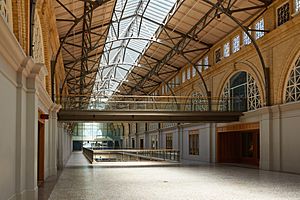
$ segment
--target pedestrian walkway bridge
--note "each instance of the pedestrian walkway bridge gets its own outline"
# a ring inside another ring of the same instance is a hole
[[[120,122],[128,121],[175,122],[225,122],[238,121],[240,116],[242,115],[242,111],[246,111],[246,101],[242,98],[226,98],[221,99],[217,98],[210,98],[199,96],[191,96],[187,97],[183,96],[118,96],[105,97],[96,96],[89,97],[83,96],[72,96],[61,98],[62,109],[58,114],[58,121],[122,121]]]

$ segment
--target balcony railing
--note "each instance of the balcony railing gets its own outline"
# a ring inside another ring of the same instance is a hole
[[[166,149],[144,150],[137,150],[133,149],[127,150],[128,149],[114,150],[94,150],[86,148],[83,148],[83,153],[91,163],[104,162],[119,162],[138,161],[145,160],[158,161],[162,161],[179,162],[180,160],[180,152],[177,150]]]
[[[115,96],[108,97],[102,96],[75,96],[61,97],[60,101],[63,110],[90,110],[113,111],[246,111],[247,99],[244,97],[226,98],[216,98],[185,96],[145,96],[127,95],[125,96],[119,95]]]

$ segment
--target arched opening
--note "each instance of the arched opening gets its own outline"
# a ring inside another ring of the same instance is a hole
[[[300,56],[295,63],[289,74],[289,76],[287,80],[285,93],[284,100],[285,103],[300,101]]]
[[[260,159],[260,136],[259,123],[245,123],[247,124],[228,125],[228,126],[217,129],[217,161],[221,163],[230,163],[252,165],[258,167]],[[232,75],[225,84],[221,93],[219,110],[224,111],[247,111],[254,110],[261,107],[261,98],[257,84],[254,78],[247,72],[243,71],[240,71]]]
[[[220,105],[219,110],[224,111],[245,111],[254,110],[261,107],[261,98],[257,84],[254,78],[248,73],[244,71],[240,71],[236,73],[226,82],[226,83],[223,89],[222,93],[220,97]]]

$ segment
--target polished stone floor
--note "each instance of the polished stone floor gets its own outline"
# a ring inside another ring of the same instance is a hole
[[[63,170],[50,196],[49,200],[64,200],[68,199],[77,200],[135,200],[181,199],[186,200],[190,199],[201,200],[264,200],[286,200],[291,199],[296,200],[300,200],[300,175],[273,172],[254,169],[219,165],[221,166],[206,165],[188,166],[168,165],[160,166],[150,165],[150,167],[137,165],[129,167],[123,166],[115,166],[111,167],[107,165],[98,167],[84,166],[78,166],[79,161],[85,159],[79,154],[75,154],[70,160],[67,167]]]

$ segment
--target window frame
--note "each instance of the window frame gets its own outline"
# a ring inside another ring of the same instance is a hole
[[[300,0],[295,0],[293,1],[294,7],[293,5],[294,13],[295,14],[296,14],[300,13]]]
[[[192,66],[192,78],[193,78],[197,75],[197,71],[196,71],[195,67],[198,67],[196,66]]]
[[[203,71],[203,59],[201,59],[196,63],[198,63],[197,68],[200,73]]]
[[[187,81],[191,79],[191,69],[189,65],[186,69],[186,79]]]
[[[214,60],[216,64],[220,62],[222,59],[223,58],[222,55],[221,47],[217,48],[214,52]],[[219,53],[220,54],[218,58],[217,57],[217,53]]]
[[[173,134],[171,133],[167,133],[166,136],[166,149],[173,149]]]
[[[241,39],[240,34],[239,34],[235,35],[235,36],[232,40],[232,54],[236,53],[236,52],[240,51],[241,45]],[[238,43],[238,46],[236,50],[235,48],[235,42],[237,41],[235,41],[238,37],[238,41],[237,39]]]
[[[186,80],[186,71],[184,68],[181,72],[181,83],[183,84]]]
[[[244,30],[243,32],[243,46],[246,46],[251,44],[252,43],[251,39]],[[251,31],[248,31],[248,32],[252,37],[252,35]],[[246,41],[248,41],[248,43],[244,42]],[[247,37],[247,40],[246,39]]]
[[[209,59],[208,55],[207,55],[203,57],[202,67],[203,71],[208,69],[209,67]]]
[[[261,19],[260,17],[260,19],[256,21],[255,26],[254,25],[255,30],[265,30],[265,21],[263,16]],[[255,31],[255,39],[257,40],[265,36],[265,32],[261,31]],[[263,29],[260,29],[262,28],[257,26],[262,22],[263,26]]]
[[[284,95],[283,102],[286,103],[300,102],[300,92],[298,92],[300,89],[300,82],[298,76],[300,69],[300,56],[297,57],[299,58],[295,60],[297,61],[294,61],[292,68],[289,72],[288,75],[285,85],[285,89],[283,95]]]
[[[275,19],[276,17],[276,27],[278,27],[284,24],[290,20],[291,18],[291,8],[290,10],[291,5],[290,5],[289,1],[286,1],[284,2],[278,6],[276,8]],[[289,19],[283,23],[279,25],[278,22],[279,22],[278,19],[278,10],[284,6],[286,4],[288,4],[289,8]],[[299,1],[300,3],[300,0]],[[300,10],[300,7],[299,8]]]
[[[189,131],[188,135],[189,155],[198,156],[200,155],[199,144],[199,140],[200,142],[199,135],[200,137],[198,130],[191,130],[193,131]]]
[[[231,55],[231,51],[230,42],[228,41],[224,43],[223,48],[223,58],[226,58],[230,56]]]

